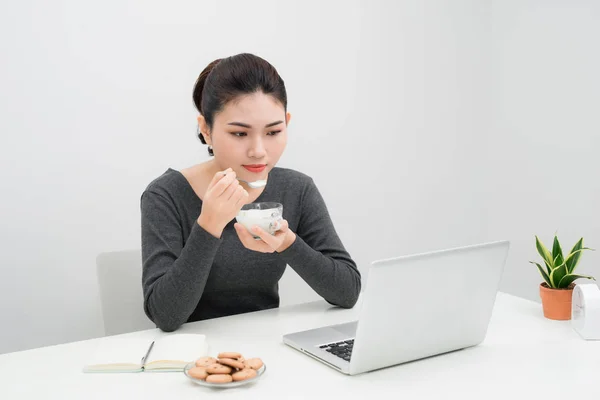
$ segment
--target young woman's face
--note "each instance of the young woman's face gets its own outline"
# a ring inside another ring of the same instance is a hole
[[[267,175],[279,160],[287,144],[287,126],[290,116],[275,98],[260,92],[243,96],[228,103],[221,112],[215,115],[212,131],[204,135],[208,144],[212,145],[214,154],[214,160],[221,171],[231,167],[236,173],[238,178],[248,181],[267,179]],[[201,125],[202,133],[206,131]]]

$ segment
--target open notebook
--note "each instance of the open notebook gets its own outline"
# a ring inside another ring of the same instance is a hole
[[[185,365],[201,357],[208,355],[208,347],[205,335],[201,334],[172,334],[161,336],[153,340],[143,339],[136,337],[111,337],[103,338],[83,369],[84,372],[132,372],[155,371],[183,371]]]

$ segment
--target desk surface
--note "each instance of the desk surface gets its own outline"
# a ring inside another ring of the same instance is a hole
[[[407,399],[428,398],[533,398],[571,398],[578,394],[597,397],[600,392],[600,342],[583,341],[572,328],[569,321],[551,321],[542,317],[540,304],[499,292],[486,340],[477,347],[350,377],[342,374],[284,345],[281,338],[284,333],[350,321],[356,318],[360,305],[350,310],[339,309],[321,301],[276,309],[186,324],[176,332],[205,333],[212,353],[227,349],[239,351],[245,355],[262,357],[267,366],[267,371],[261,380],[253,384],[226,390],[211,389],[195,385],[181,373],[86,374],[80,370],[99,341],[111,338],[95,339],[0,355],[0,399],[25,398],[29,399],[68,398],[197,399],[207,395],[225,398],[337,398],[346,397],[368,399],[375,394]],[[159,330],[147,330],[120,336],[155,337]]]

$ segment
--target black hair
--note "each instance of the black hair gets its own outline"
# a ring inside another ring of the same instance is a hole
[[[247,53],[243,53],[229,57],[215,60],[206,66],[197,79],[193,92],[193,101],[198,111],[204,118],[209,128],[212,129],[215,115],[224,109],[226,104],[239,96],[259,92],[272,96],[280,102],[287,112],[287,96],[284,82],[275,68],[265,60],[255,55]],[[203,144],[207,143],[199,131],[199,137]],[[214,155],[212,149],[208,148],[209,155]]]

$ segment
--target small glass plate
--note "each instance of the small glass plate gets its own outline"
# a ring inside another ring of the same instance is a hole
[[[203,380],[192,377],[188,374],[189,369],[195,367],[195,362],[187,364],[184,368],[184,374],[191,380],[195,383],[202,386],[216,388],[231,388],[240,386],[255,382],[265,373],[266,369],[266,365],[263,365],[257,372],[257,376],[253,378],[248,379],[241,381],[235,381],[227,383],[213,383],[207,382]]]

